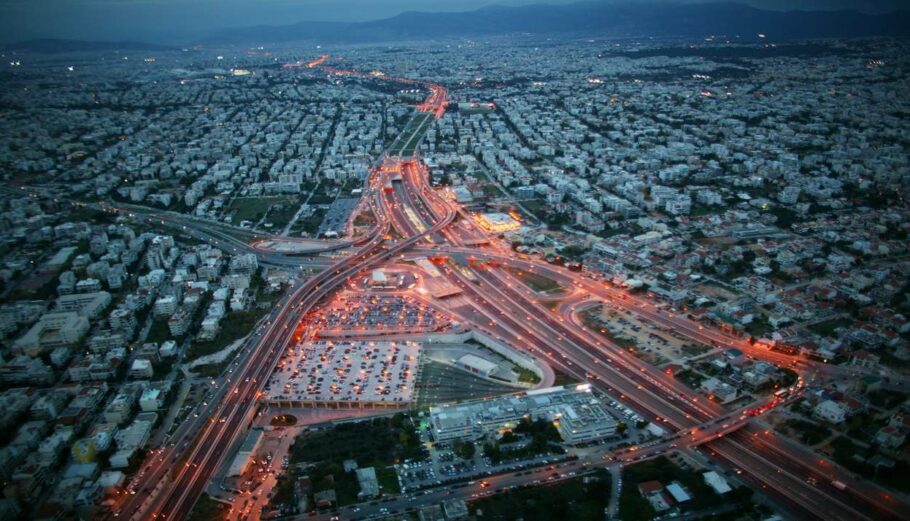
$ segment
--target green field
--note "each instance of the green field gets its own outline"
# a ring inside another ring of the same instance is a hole
[[[306,217],[300,217],[291,228],[291,233],[299,235],[305,234],[308,236],[315,236],[327,212],[326,208],[315,208],[312,214]]]
[[[625,521],[651,520],[657,515],[648,502],[638,491],[638,485],[644,481],[659,480],[665,487],[676,480],[688,491],[692,499],[681,506],[684,511],[693,511],[731,505],[738,503],[748,506],[753,492],[746,487],[740,487],[722,496],[715,493],[704,481],[700,473],[680,467],[664,456],[655,459],[635,464],[623,470],[623,486],[619,501],[619,517]]]
[[[282,201],[270,207],[266,217],[266,224],[271,224],[276,228],[284,228],[293,218],[299,209],[298,201],[292,200],[287,202]]]
[[[236,340],[245,336],[251,332],[255,323],[267,312],[264,310],[257,310],[253,311],[238,311],[229,313],[220,323],[219,333],[210,341],[194,341],[187,353],[187,359],[190,360],[220,351]]]
[[[397,477],[391,465],[406,459],[424,459],[426,454],[411,419],[403,414],[397,414],[393,416],[338,424],[326,430],[311,430],[298,436],[288,453],[291,464],[306,463],[314,465],[307,473],[313,484],[312,493],[332,489],[336,492],[339,505],[356,503],[359,488],[354,472],[343,472],[343,461],[350,459],[356,460],[360,467],[375,467],[381,493],[396,495],[399,491]],[[286,490],[281,494],[276,493],[273,503],[289,502],[289,498]],[[293,470],[284,476],[286,483],[293,479]]]
[[[830,336],[838,329],[844,327],[849,327],[853,321],[849,318],[837,318],[821,322],[808,326],[811,331],[822,336]]]
[[[227,210],[228,213],[233,213],[233,222],[238,223],[245,220],[255,222],[264,217],[271,207],[276,204],[290,205],[292,206],[296,204],[296,199],[291,197],[282,196],[276,197],[238,197],[233,200]]]
[[[546,293],[563,293],[563,288],[554,280],[539,274],[511,267],[508,271],[523,283],[534,291]]]
[[[412,156],[423,135],[427,131],[434,121],[434,117],[432,113],[416,113],[408,122],[405,127],[389,147],[388,154],[394,156]]]

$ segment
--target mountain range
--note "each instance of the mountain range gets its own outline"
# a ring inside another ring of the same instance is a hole
[[[611,37],[703,37],[709,35],[739,35],[754,39],[759,32],[775,39],[846,38],[877,36],[910,36],[910,11],[898,11],[886,14],[867,14],[852,10],[828,11],[781,11],[763,10],[735,3],[662,4],[588,2],[560,5],[529,5],[513,7],[493,6],[467,12],[406,12],[390,18],[366,22],[302,22],[288,25],[233,28],[221,31],[206,39],[205,43],[222,43],[281,42],[310,40],[327,43],[355,43],[481,36],[523,33]]]
[[[107,41],[92,41],[44,38],[24,41],[3,46],[4,50],[25,51],[49,54],[72,52],[87,52],[110,51],[166,50],[173,49],[172,47],[144,42],[122,41],[111,42]]]
[[[225,29],[197,39],[193,44],[224,45],[261,45],[302,41],[322,43],[363,43],[477,37],[517,34],[557,35],[583,37],[668,37],[701,38],[712,35],[755,40],[759,32],[774,40],[825,38],[894,37],[910,37],[910,11],[903,10],[885,14],[871,14],[850,10],[826,11],[784,11],[764,10],[737,3],[687,3],[683,4],[628,2],[587,1],[558,5],[490,6],[467,12],[405,12],[393,17],[368,22],[321,22],[307,21],[284,25],[238,27]],[[139,42],[96,42],[42,39],[5,46],[10,49],[50,53],[59,52],[111,50],[163,49],[168,47]]]

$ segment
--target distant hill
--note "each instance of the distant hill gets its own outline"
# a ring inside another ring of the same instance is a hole
[[[829,11],[769,11],[735,3],[671,4],[581,2],[567,5],[532,5],[513,7],[491,6],[468,12],[406,12],[390,18],[367,22],[302,22],[290,25],[231,28],[215,34],[205,42],[226,44],[265,43],[312,40],[328,43],[350,43],[479,36],[521,33],[552,34],[562,33],[589,36],[611,36],[700,37],[708,35],[739,35],[752,39],[761,32],[776,40],[814,38],[847,38],[877,36],[910,36],[910,11],[899,11],[887,14],[867,14],[851,10]]]
[[[4,50],[28,51],[30,52],[51,54],[73,52],[90,52],[123,50],[124,51],[149,50],[167,50],[173,48],[165,46],[142,42],[113,42],[58,39],[35,39],[11,44],[3,45]]]

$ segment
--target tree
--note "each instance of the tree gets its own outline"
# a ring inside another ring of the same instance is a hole
[[[494,463],[499,463],[501,460],[501,454],[500,449],[498,444],[494,442],[495,443],[486,443],[484,446],[484,455],[490,459]]]
[[[453,443],[453,450],[457,455],[463,459],[467,460],[473,458],[476,452],[476,447],[474,443],[470,442],[465,442],[461,440],[455,440]]]

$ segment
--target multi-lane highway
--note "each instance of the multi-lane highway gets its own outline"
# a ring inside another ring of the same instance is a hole
[[[294,289],[273,312],[263,329],[252,336],[237,369],[213,381],[219,392],[178,430],[165,447],[153,449],[130,486],[130,492],[110,510],[113,516],[128,516],[132,518],[185,519],[237,441],[248,428],[257,408],[257,401],[268,376],[295,335],[309,334],[305,327],[307,316],[320,301],[363,269],[382,262],[445,228],[455,218],[453,212],[438,215],[438,221],[423,234],[411,235],[390,245],[384,244],[386,235],[390,228],[387,195],[381,188],[390,181],[381,169],[373,169],[366,196],[377,223],[364,244],[353,254],[341,259]],[[214,233],[211,228],[206,228],[205,233]]]
[[[694,424],[707,422],[724,414],[722,406],[703,398],[676,380],[568,319],[551,313],[518,288],[522,284],[501,269],[474,269],[475,278],[471,279],[458,269],[445,269],[446,273],[464,292],[475,305],[475,309],[461,310],[463,318],[517,345],[544,355],[563,370],[594,382],[608,392],[616,394],[652,419],[677,429],[688,429]],[[879,487],[853,479],[850,473],[826,460],[820,460],[810,451],[759,430],[750,428],[715,439],[708,446],[708,454],[717,461],[734,466],[738,473],[772,498],[786,511],[801,518],[844,519],[902,518],[908,513],[906,505],[899,503]],[[546,271],[560,282],[593,295],[602,295],[606,302],[632,302],[634,311],[689,338],[705,344],[740,348],[751,354],[782,364],[793,365],[794,357],[755,346],[744,340],[696,323],[681,314],[660,310],[644,299],[632,298],[624,291],[567,270],[558,270],[529,259],[523,262],[525,269]],[[428,190],[420,169],[408,164],[402,168],[402,178],[408,189],[393,191],[399,197],[394,206],[403,217],[395,220],[401,226],[400,233],[407,234],[430,225],[439,208],[451,204],[437,197]],[[454,228],[443,231],[446,241],[457,246],[463,241]],[[499,259],[514,265],[515,257],[500,250]],[[425,221],[422,225],[407,218],[409,208]],[[831,484],[835,481],[852,485],[845,491]],[[826,370],[832,366],[811,363],[816,370]],[[440,245],[436,244],[426,249],[439,253]],[[477,254],[477,248],[461,252]]]
[[[404,134],[396,140],[382,168],[372,169],[364,196],[378,223],[354,253],[341,259],[293,290],[252,338],[235,370],[215,383],[218,393],[175,433],[167,447],[154,451],[133,486],[142,493],[128,495],[117,509],[137,518],[184,518],[243,434],[256,410],[256,400],[276,362],[295,335],[309,335],[308,316],[327,295],[367,268],[379,266],[409,249],[417,248],[457,255],[480,255],[541,273],[609,304],[624,307],[698,342],[713,345],[738,347],[753,355],[791,366],[793,358],[752,346],[748,342],[694,322],[681,315],[657,308],[645,298],[630,296],[620,288],[528,258],[522,258],[495,244],[484,248],[465,248],[467,243],[483,231],[472,229],[470,219],[462,219],[459,227],[448,226],[464,213],[453,203],[439,196],[427,183],[426,169],[418,158],[411,157],[430,122],[442,115],[449,98],[444,88],[434,84],[425,84],[431,92]],[[493,268],[468,268],[450,263],[442,268],[445,277],[460,288],[465,298],[448,310],[485,333],[545,359],[564,372],[586,380],[637,409],[643,415],[677,433],[661,444],[626,451],[598,464],[630,462],[681,446],[706,443],[703,454],[736,472],[794,517],[839,520],[910,517],[907,506],[873,485],[854,479],[849,472],[758,426],[746,425],[754,419],[747,414],[733,413],[692,391],[680,382],[575,323],[572,317],[545,309],[521,283],[505,271]],[[514,476],[495,478],[504,487],[530,482]],[[326,67],[321,57],[311,65],[339,75],[360,74]],[[200,228],[202,233],[228,241],[211,228]],[[425,502],[448,493],[439,491],[419,499]],[[849,485],[845,491],[831,484],[835,481]],[[393,229],[402,238],[393,241],[388,233]],[[362,513],[384,514],[380,507]],[[413,80],[387,78],[405,83],[417,83]],[[409,499],[394,499],[396,505]]]

